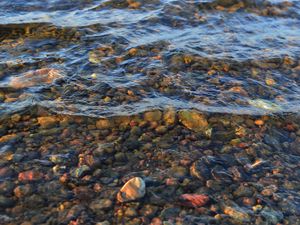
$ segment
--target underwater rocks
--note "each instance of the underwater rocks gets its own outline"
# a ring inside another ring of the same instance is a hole
[[[49,223],[57,224],[61,221],[66,224],[72,224],[79,220],[86,224],[100,223],[119,224],[149,224],[153,223],[172,224],[257,224],[287,223],[294,220],[292,216],[299,216],[299,157],[295,150],[291,151],[294,143],[298,143],[299,127],[281,119],[274,120],[270,117],[261,117],[222,115],[206,115],[193,110],[177,110],[170,108],[163,110],[152,110],[137,115],[101,118],[68,117],[67,121],[60,115],[49,115],[43,112],[35,117],[21,114],[10,116],[4,124],[10,130],[4,132],[4,136],[16,134],[21,137],[17,142],[9,143],[13,141],[6,137],[7,143],[0,143],[0,195],[2,196],[0,209],[5,208],[4,214],[8,216],[12,214],[20,216],[12,221],[28,220],[33,223],[44,223],[49,219]],[[213,135],[208,139],[198,127],[213,128]],[[277,139],[287,153],[277,149],[275,141],[269,141],[270,137]],[[21,215],[30,209],[33,216],[29,220]],[[280,138],[274,135],[274,130],[281,134]],[[182,111],[186,111],[187,118],[181,115]],[[255,123],[261,119],[265,123]],[[241,133],[241,127],[246,131]],[[199,126],[193,127],[194,122]],[[42,213],[48,211],[47,216]]]

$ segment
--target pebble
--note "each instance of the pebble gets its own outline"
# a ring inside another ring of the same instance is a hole
[[[33,190],[30,184],[25,184],[27,185],[23,185],[17,186],[14,190],[14,194],[17,198],[21,198],[25,196],[27,196],[31,194],[32,194]]]
[[[117,195],[117,199],[118,201],[123,203],[124,202],[134,201],[144,197],[146,192],[146,187],[145,183],[143,179],[139,177],[134,177],[125,183],[123,187],[122,187]]]
[[[13,77],[10,81],[9,86],[18,89],[30,87],[43,84],[50,84],[55,80],[59,78],[63,77],[62,72],[56,69],[48,68],[44,68],[36,70],[27,72],[17,77]]]
[[[273,78],[267,78],[266,77],[265,82],[268,86],[273,86],[277,83],[276,82]]]
[[[178,114],[179,117],[179,121],[186,127],[196,132],[201,131],[205,131],[208,127],[208,122],[205,116],[202,114],[196,111],[180,111]]]
[[[236,206],[232,207],[230,206],[226,206],[223,211],[224,211],[225,214],[231,217],[236,221],[242,223],[246,222],[250,222],[251,217],[250,216],[245,210],[240,207]]]
[[[0,195],[0,208],[6,208],[11,207],[16,203],[10,198],[6,197],[2,195]]]
[[[235,193],[233,193],[235,197],[239,198],[240,197],[251,197],[253,194],[253,189],[249,187],[242,185],[241,185],[233,192]]]
[[[177,117],[176,111],[172,108],[167,109],[164,113],[163,118],[163,119],[165,123],[165,124],[170,125],[174,125],[176,123]]]
[[[180,196],[181,205],[182,204],[186,206],[193,207],[201,207],[207,204],[209,200],[209,196],[208,196],[204,194],[184,194]]]
[[[26,171],[19,173],[18,178],[18,180],[22,182],[27,181],[37,181],[41,179],[42,179],[43,175],[43,174],[37,171],[29,170],[31,171]]]
[[[140,211],[141,214],[144,215],[148,217],[150,217],[154,216],[159,209],[158,207],[154,205],[150,205],[146,204]]]
[[[190,173],[192,176],[197,178],[203,181],[204,181],[208,180],[211,176],[209,167],[203,162],[204,161],[199,160],[195,162],[194,162],[190,168]]]
[[[95,223],[97,224],[95,225],[110,225],[110,222],[106,220],[104,221]]]
[[[11,181],[7,180],[3,180],[5,181],[0,182],[0,194],[8,195],[12,194],[13,190],[15,186],[15,184]]]
[[[178,215],[180,212],[180,208],[176,207],[170,207],[163,209],[160,214],[160,218],[165,219],[173,218],[177,216],[178,216]]]
[[[110,222],[109,222],[107,220],[100,222],[96,223],[96,225],[110,225]]]
[[[278,211],[276,211],[267,207],[265,207],[260,213],[261,216],[270,224],[277,224],[282,220],[284,216],[282,212]]]
[[[162,117],[162,112],[159,110],[154,110],[156,111],[152,111],[146,112],[144,114],[144,120],[151,122],[156,121],[160,121]]]
[[[125,214],[126,217],[134,217],[138,215],[137,211],[133,208],[131,207],[130,207],[126,209],[124,214]]]
[[[173,166],[171,169],[171,175],[176,178],[184,178],[186,175],[187,177],[188,171],[185,167],[179,166]]]
[[[5,135],[0,138],[0,143],[7,142],[18,138],[18,135],[16,134],[7,134],[9,135]]]
[[[254,121],[255,125],[260,126],[264,125],[264,121],[259,119]]]
[[[271,196],[276,192],[278,188],[274,185],[271,185],[267,187],[262,190],[261,194],[264,196]]]
[[[112,208],[113,204],[113,202],[109,199],[102,199],[98,200],[94,200],[89,206],[93,211],[103,210],[107,210]]]
[[[113,127],[114,125],[114,124],[113,120],[107,119],[99,119],[96,123],[97,130],[98,129],[109,129]]]
[[[119,152],[114,155],[116,161],[119,162],[123,162],[127,161],[127,157],[125,153],[121,152]]]
[[[156,217],[154,218],[153,218],[150,225],[163,225],[163,223],[161,219],[157,217]]]
[[[38,124],[39,124],[41,128],[51,128],[57,125],[58,124],[58,120],[54,117],[50,116],[45,116],[43,117],[39,117],[37,118],[38,122]]]
[[[87,174],[89,171],[90,173],[90,167],[86,165],[83,165],[77,168],[72,170],[71,173],[72,176],[78,178],[80,178]]]

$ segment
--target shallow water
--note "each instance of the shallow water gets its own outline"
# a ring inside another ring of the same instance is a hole
[[[152,224],[267,224],[300,224],[300,119],[300,2],[296,0],[186,0],[182,1],[160,0],[45,0],[12,1],[4,0],[0,2],[0,224],[98,224]],[[146,193],[144,197],[128,203],[121,203],[116,196],[121,187],[132,177],[140,177],[146,182]],[[186,200],[194,194],[203,200]]]
[[[1,112],[8,112],[35,104],[50,108],[54,112],[92,116],[127,114],[133,114],[154,108],[163,108],[165,102],[176,108],[193,108],[210,112],[228,112],[238,114],[260,114],[274,112],[299,112],[299,88],[300,16],[299,12],[300,6],[298,1],[237,1],[231,0],[209,1],[116,1],[16,1],[1,1],[1,63],[1,89],[6,95],[23,96],[10,102],[1,103]],[[33,85],[16,88],[10,81],[12,78],[42,68],[55,68],[64,75],[59,81],[46,83],[37,81]],[[262,99],[277,105],[274,110],[255,104]],[[128,96],[127,90],[133,91],[132,96]],[[110,100],[104,100],[108,96]]]

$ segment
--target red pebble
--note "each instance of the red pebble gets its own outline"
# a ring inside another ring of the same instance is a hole
[[[180,200],[183,205],[191,207],[201,207],[205,205],[209,200],[209,196],[208,196],[204,194],[184,194],[180,196]]]
[[[242,142],[238,144],[238,147],[243,148],[249,147],[248,146],[248,145],[249,144]]]
[[[40,180],[43,176],[42,174],[36,171],[34,171],[30,170],[32,171],[27,171],[19,173],[18,178],[19,181],[35,181]]]

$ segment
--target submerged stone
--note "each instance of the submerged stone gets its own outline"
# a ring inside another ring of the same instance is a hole
[[[237,206],[225,206],[224,211],[225,214],[230,216],[231,218],[240,223],[246,222],[250,222],[251,217],[250,216],[245,210]]]
[[[17,89],[26,88],[43,84],[50,84],[55,80],[59,78],[63,77],[62,73],[60,70],[49,68],[42,68],[44,69],[39,69],[34,71],[30,71],[18,77],[15,77],[10,80],[9,86],[10,86]]]
[[[283,109],[278,105],[277,104],[267,100],[261,99],[256,99],[254,100],[250,100],[248,101],[250,105],[254,106],[254,107],[270,111],[279,111]]]
[[[83,177],[85,175],[90,171],[90,167],[87,166],[87,165],[83,165],[78,168],[74,169],[71,173],[72,176],[78,178]]]
[[[284,216],[282,212],[278,211],[276,211],[267,207],[265,207],[260,213],[260,214],[267,222],[268,223],[273,224],[277,224],[282,220]]]
[[[201,181],[205,181],[209,179],[211,176],[210,170],[208,166],[201,160],[197,160],[199,161],[194,162],[190,168],[190,174],[194,177],[195,177],[201,180]]]
[[[164,113],[163,117],[164,121],[167,125],[174,125],[176,123],[177,117],[176,111],[172,108],[168,108],[170,109],[167,109]]]
[[[184,194],[180,196],[180,200],[182,204],[191,207],[201,207],[205,205],[209,200],[209,196],[202,194]]]
[[[134,201],[144,197],[144,196],[146,192],[146,187],[145,183],[143,179],[139,177],[134,177],[125,183],[123,187],[122,187],[117,195],[117,200],[120,202],[125,202]]]
[[[205,115],[193,110],[189,111],[181,111],[178,113],[179,119],[180,122],[186,127],[191,130],[196,131],[194,132],[204,131],[208,129],[208,122],[205,116]]]
[[[162,117],[162,112],[159,110],[155,110],[153,111],[145,112],[144,115],[144,119],[147,121],[151,122],[156,121],[160,121]]]
[[[37,119],[38,121],[38,125],[39,124],[41,128],[46,128],[55,127],[53,126],[57,125],[58,121],[56,117],[50,116],[46,116],[42,117],[38,117]]]

